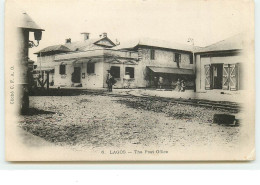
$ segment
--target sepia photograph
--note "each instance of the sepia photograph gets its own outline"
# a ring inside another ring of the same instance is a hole
[[[214,161],[250,161],[255,159],[255,107],[254,2],[250,0],[172,0],[126,0],[91,0],[81,1],[59,0],[6,0],[5,6],[5,156],[7,161]]]

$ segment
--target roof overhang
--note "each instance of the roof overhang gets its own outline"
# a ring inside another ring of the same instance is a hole
[[[233,50],[223,50],[207,51],[201,51],[195,52],[195,55],[206,55],[213,56],[217,55],[221,56],[224,55],[222,56],[233,55],[237,55],[241,53],[242,53],[242,49],[235,49]]]
[[[33,70],[35,71],[49,71],[54,70],[54,66],[52,67],[40,67]]]
[[[194,71],[191,69],[176,68],[166,67],[159,67],[151,66],[147,66],[149,69],[155,73],[159,73],[172,74],[187,75],[194,75]]]

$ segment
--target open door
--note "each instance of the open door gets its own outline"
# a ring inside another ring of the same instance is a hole
[[[81,81],[81,68],[79,67],[74,67],[74,71],[72,75],[72,82],[75,83],[80,83]]]

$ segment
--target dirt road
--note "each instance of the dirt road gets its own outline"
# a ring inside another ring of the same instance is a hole
[[[139,98],[126,98],[90,95],[79,95],[77,96],[36,96],[30,97],[31,108],[29,115],[21,116],[21,120],[19,126],[26,131],[42,138],[49,142],[58,145],[66,146],[70,145],[90,148],[103,147],[120,147],[125,145],[142,146],[164,146],[171,147],[208,146],[234,147],[238,145],[239,139],[240,127],[229,127],[213,124],[212,121],[214,113],[229,113],[226,111],[210,110],[202,107],[194,107],[186,105],[178,105],[165,102],[155,101],[144,101]]]

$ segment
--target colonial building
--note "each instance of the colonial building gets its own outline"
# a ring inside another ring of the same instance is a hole
[[[149,39],[140,39],[132,42],[124,43],[116,48],[122,51],[133,51],[138,52],[138,56],[140,61],[138,64],[138,76],[137,81],[138,87],[153,87],[156,79],[162,78],[163,88],[175,88],[175,84],[178,79],[186,81],[187,88],[194,88],[194,83],[195,75],[194,70],[195,66],[193,62],[192,53],[192,46],[175,43],[164,41]]]
[[[189,46],[157,40],[145,39],[125,43],[121,45],[117,45],[108,38],[106,34],[101,35],[100,39],[90,39],[88,33],[83,33],[84,37],[84,41],[78,42],[72,42],[68,38],[65,44],[52,46],[47,47],[36,53],[38,57],[38,65],[37,70],[41,72],[43,77],[46,72],[50,75],[49,80],[51,84],[56,87],[73,87],[98,88],[102,88],[106,87],[106,77],[108,69],[116,80],[115,88],[122,88],[126,87],[130,88],[149,87],[154,86],[155,76],[157,79],[161,78],[164,88],[170,87],[173,88],[178,78],[184,80],[189,88],[194,88],[194,82],[195,76],[192,55],[192,48]]]
[[[244,89],[243,84],[244,84],[243,79],[243,65],[244,61],[243,54],[244,45],[245,43],[244,34],[239,34],[216,43],[200,49],[195,53],[196,59],[196,92],[219,91],[235,91]]]
[[[104,33],[97,39],[90,39],[89,34],[87,33],[83,33],[84,37],[84,41],[75,42],[71,42],[71,39],[66,39],[66,43],[62,45],[49,46],[36,53],[38,57],[38,65],[36,70],[40,71],[42,77],[47,78],[45,74],[49,74],[49,82],[55,87],[74,87],[97,88],[107,87],[106,80],[107,71],[110,70],[117,82],[114,87],[122,88],[124,85],[124,73],[130,73],[130,77],[129,81],[131,81],[130,87],[137,87],[135,80],[135,67],[138,61],[138,57],[137,52],[131,51],[118,51],[112,48],[117,45],[109,39],[106,33]]]

